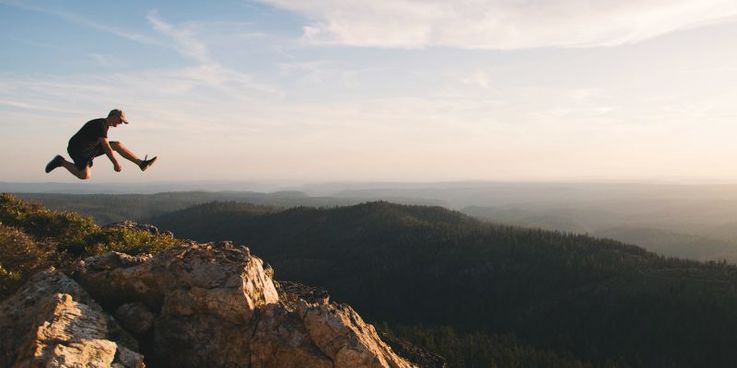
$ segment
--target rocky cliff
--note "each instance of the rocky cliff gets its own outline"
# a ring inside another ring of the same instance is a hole
[[[204,244],[189,242],[165,250],[154,256],[135,256],[113,252],[82,260],[70,276],[53,269],[36,274],[14,295],[0,303],[0,367],[113,367],[120,368],[161,367],[326,367],[360,367],[405,368],[423,366],[396,354],[350,306],[331,302],[324,291],[291,283],[280,284],[273,280],[273,271],[245,248],[226,242]]]

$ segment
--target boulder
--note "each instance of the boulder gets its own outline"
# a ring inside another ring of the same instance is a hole
[[[374,327],[364,322],[360,316],[348,305],[332,303],[323,303],[315,304],[303,302],[298,305],[298,311],[311,338],[323,353],[331,359],[336,367],[369,367],[373,368],[396,367],[411,367],[409,363],[394,353],[391,348],[380,339]]]
[[[167,249],[153,257],[132,257],[122,253],[111,252],[101,256],[86,259],[80,266],[78,276],[81,283],[104,305],[112,309],[125,310],[121,303],[142,303],[148,310],[157,311],[153,324],[153,347],[147,350],[157,355],[153,358],[163,366],[190,367],[246,366],[250,356],[247,346],[248,339],[244,334],[248,331],[257,308],[278,302],[278,296],[271,278],[267,275],[259,258],[251,256],[248,248],[235,246],[228,242],[202,244],[187,243]]]
[[[37,274],[19,292],[0,304],[0,367],[96,367],[141,368],[144,362],[138,346],[146,355],[146,362],[158,367],[341,368],[409,368],[415,365],[396,354],[381,339],[372,325],[366,323],[350,306],[332,303],[324,289],[309,287],[292,282],[274,283],[272,270],[246,248],[228,242],[206,243],[187,242],[152,256],[134,256],[112,252],[81,261],[74,274],[79,284],[54,269]]]
[[[78,279],[101,303],[122,313],[130,308],[125,303],[140,303],[146,306],[138,310],[154,311],[152,346],[143,350],[155,352],[157,364],[167,367],[353,367],[411,367],[410,363],[393,353],[390,347],[383,343],[372,326],[367,324],[349,307],[330,303],[324,290],[303,286],[296,283],[286,283],[277,290],[271,269],[245,247],[236,246],[229,242],[205,243],[188,242],[166,250],[153,257],[133,257],[120,253],[111,253],[87,259],[80,265]],[[129,320],[121,314],[121,320]]]
[[[79,285],[58,271],[51,269],[35,275],[14,295],[0,303],[0,367],[101,367],[140,368],[144,367],[143,356],[132,350],[138,348],[136,341],[119,327],[115,321],[100,308]]]
[[[431,352],[425,349],[400,338],[399,338],[388,332],[380,332],[379,336],[380,336],[382,340],[391,346],[393,351],[404,358],[411,361],[414,364],[420,367],[427,368],[447,368],[447,363],[446,359],[439,355]]]
[[[202,244],[187,243],[167,249],[153,257],[142,256],[134,257],[123,253],[111,252],[104,255],[85,259],[79,267],[78,278],[88,291],[106,307],[117,306],[130,302],[142,302],[154,310],[160,310],[163,316],[213,315],[239,325],[246,322],[257,307],[278,301],[278,296],[271,278],[267,275],[259,258],[251,256],[248,248],[235,246],[228,242]]]
[[[115,312],[114,316],[125,329],[137,335],[141,335],[147,333],[153,325],[155,316],[144,303],[137,302],[135,303],[128,303],[120,306]]]

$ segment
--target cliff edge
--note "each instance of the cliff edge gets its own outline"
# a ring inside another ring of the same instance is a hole
[[[281,285],[273,280],[273,271],[247,249],[228,242],[208,243],[184,242],[152,256],[135,256],[114,252],[84,259],[69,277],[55,268],[37,273],[19,290],[0,304],[0,367],[110,367],[123,368],[160,367],[247,367],[404,368],[423,366],[396,354],[379,336],[373,326],[367,323],[348,305],[331,302],[326,293],[288,283]]]

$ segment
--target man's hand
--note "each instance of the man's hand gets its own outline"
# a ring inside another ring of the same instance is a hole
[[[115,157],[112,149],[107,138],[103,137],[102,136],[99,140],[99,141],[103,148],[106,154],[113,164],[115,172],[119,172],[123,169],[122,168]]]

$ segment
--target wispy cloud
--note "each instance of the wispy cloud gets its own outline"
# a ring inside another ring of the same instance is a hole
[[[220,63],[211,56],[208,45],[197,36],[195,31],[204,23],[192,22],[181,25],[170,23],[163,19],[155,9],[147,14],[147,19],[151,25],[157,32],[174,41],[174,48],[180,55],[195,62],[195,66],[179,69],[169,72],[158,72],[161,76],[174,78],[173,85],[190,89],[200,85],[205,85],[219,88],[236,96],[241,96],[255,90],[262,93],[273,94],[278,93],[277,89],[266,84],[255,82],[251,76]],[[219,24],[231,25],[236,24],[241,25],[246,23],[233,23],[223,22]]]
[[[311,44],[344,45],[372,47],[420,48],[434,46],[491,49],[513,49],[543,47],[568,47],[613,46],[638,42],[680,30],[734,19],[737,14],[737,3],[733,0],[631,0],[609,1],[574,0],[523,1],[491,0],[450,1],[442,0],[376,0],[372,1],[318,0],[313,1],[291,0],[261,0],[271,5],[304,14],[313,21],[304,28],[304,40]]]
[[[37,12],[52,15],[71,23],[80,25],[111,34],[142,44],[159,45],[159,42],[154,38],[138,33],[122,29],[106,24],[101,23],[90,19],[79,14],[63,10],[55,9],[48,7],[37,6],[26,2],[5,0],[0,0],[0,4],[3,4],[25,10]]]
[[[25,102],[5,99],[0,99],[0,106],[5,106],[20,109],[33,111],[54,112],[69,113],[69,110],[60,109],[48,106],[46,106],[31,104]]]
[[[203,27],[203,23],[193,22],[178,24],[168,22],[155,10],[146,17],[153,30],[158,33],[144,39],[133,37],[166,49],[173,49],[193,64],[185,67],[116,71],[123,63],[116,59],[102,54],[88,53],[88,57],[108,69],[101,72],[87,72],[64,76],[45,75],[41,77],[8,75],[0,77],[0,105],[12,109],[30,120],[49,121],[50,113],[63,112],[70,118],[87,114],[100,106],[119,106],[154,115],[169,111],[177,114],[165,113],[166,120],[161,122],[162,126],[173,124],[178,128],[203,129],[197,122],[206,121],[226,121],[238,115],[240,104],[262,98],[279,98],[281,92],[271,85],[255,81],[250,75],[224,65],[211,57],[208,45],[198,37],[197,30]],[[31,6],[24,3],[10,2],[12,6],[56,15],[82,25],[123,35],[128,33],[103,27],[75,14]],[[245,23],[223,22],[219,25],[243,27]],[[226,117],[216,118],[220,111],[233,111]]]
[[[280,75],[299,82],[305,82],[312,85],[330,84],[333,88],[339,85],[351,85],[355,80],[358,74],[365,71],[339,62],[328,60],[316,60],[305,62],[290,62],[276,64]]]
[[[178,27],[165,21],[159,16],[158,12],[154,10],[148,14],[147,19],[155,30],[169,37],[175,41],[177,50],[183,55],[189,57],[202,64],[212,64],[214,63],[209,54],[207,46],[199,40],[195,38],[192,31],[184,27]]]

